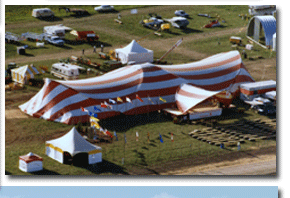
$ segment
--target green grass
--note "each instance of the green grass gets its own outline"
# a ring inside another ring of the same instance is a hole
[[[9,24],[12,23],[16,23],[33,21],[37,21],[39,20],[31,16],[32,14],[32,10],[36,8],[49,8],[54,12],[56,17],[60,18],[61,21],[62,19],[63,18],[67,18],[72,17],[70,13],[67,13],[63,10],[58,11],[60,10],[57,8],[64,6],[71,8],[80,8],[85,9],[92,15],[99,14],[93,9],[98,5],[6,5],[5,8],[5,23]],[[150,5],[118,5],[114,6],[117,11],[120,11],[135,8],[140,8],[147,7]]]
[[[194,41],[188,42],[183,44],[187,49],[204,53],[209,53],[207,54],[213,55],[221,52],[225,52],[237,49],[238,51],[239,49],[240,53],[244,50],[246,51],[248,57],[252,57],[261,56],[264,58],[271,58],[276,56],[276,52],[272,52],[269,50],[263,48],[258,45],[254,44],[254,49],[252,50],[245,50],[245,49],[245,47],[239,46],[236,48],[232,48],[233,44],[231,44],[229,40],[231,36],[237,36],[242,38],[242,42],[243,44],[247,44],[247,39],[245,34],[243,33],[238,33],[240,34],[230,35],[226,35],[217,37],[213,37],[205,39],[201,39]]]
[[[217,157],[229,154],[237,151],[237,147],[227,147],[227,149],[221,149],[217,146],[210,145],[204,142],[195,139],[188,136],[188,132],[206,127],[198,124],[194,125],[185,124],[179,125],[173,124],[172,120],[156,113],[150,113],[150,115],[141,115],[112,118],[100,121],[100,125],[110,131],[117,131],[118,141],[114,140],[114,143],[100,143],[102,150],[103,160],[119,168],[130,172],[132,167],[137,167],[142,168],[160,164],[170,161],[191,157],[202,158],[206,160],[212,157]],[[11,174],[21,175],[23,174],[28,175],[31,173],[23,173],[18,168],[18,156],[33,152],[44,158],[44,168],[47,174],[78,175],[105,174],[105,175],[116,174],[113,170],[108,170],[103,172],[93,171],[87,168],[83,168],[61,164],[46,156],[45,153],[45,141],[59,137],[68,132],[73,127],[64,124],[47,121],[40,119],[30,117],[27,119],[6,120],[6,127],[12,124],[16,127],[10,128],[6,128],[5,170]],[[230,117],[220,118],[219,125],[225,125],[230,124],[242,119],[252,120],[256,118],[265,118],[250,111],[246,111],[245,114],[230,115]],[[241,151],[248,151],[254,148],[262,148],[276,145],[276,141],[272,140],[259,140],[255,142],[246,141],[241,147]],[[174,142],[171,142],[171,133],[174,133]],[[159,139],[161,133],[164,143],[161,143]],[[136,142],[136,130],[139,134],[139,138]],[[123,140],[126,133],[127,143]],[[150,134],[150,142],[146,133]]]
[[[244,27],[247,23],[246,21],[241,19],[238,15],[247,12],[247,6],[187,6],[181,6],[177,8],[183,9],[190,14],[192,18],[188,19],[190,22],[187,29],[183,30],[172,27],[169,33],[167,32],[162,32],[162,37],[158,37],[154,35],[151,35],[145,39],[161,42],[163,39],[172,38],[178,35],[181,36],[189,36],[204,32],[214,32],[226,28]],[[63,21],[64,24],[77,30],[86,30],[90,29],[95,31],[100,37],[100,42],[105,43],[105,46],[118,46],[123,45],[131,41],[130,35],[141,38],[153,31],[142,26],[139,22],[148,17],[147,14],[151,11],[148,8],[148,13],[142,13],[135,15],[126,15],[122,16],[123,25],[121,25],[113,21],[113,16],[109,15],[103,14],[104,17],[94,20],[94,16],[79,18],[72,21]],[[74,51],[84,49],[88,49],[93,47],[87,44],[76,45],[66,44],[66,48],[62,48],[50,45],[46,45],[47,49],[35,50],[27,50],[27,52],[36,55],[61,52],[64,50],[72,50]],[[18,16],[12,20],[29,22],[29,19],[37,20],[30,16],[30,12],[27,11],[32,9],[36,6],[6,6],[6,15],[11,14],[14,10],[19,9]],[[219,15],[227,22],[223,24],[223,28],[204,29],[202,27],[214,18],[210,19],[205,17],[200,17],[196,15],[199,13],[207,13],[213,16]],[[31,32],[41,33],[42,31],[43,25],[38,25],[40,21],[36,21],[35,26],[27,27],[24,26],[5,30],[8,31],[19,34],[30,31]],[[156,7],[156,12],[164,18],[170,18],[174,16],[175,7],[165,8],[161,6]],[[8,46],[11,44],[7,44],[7,49],[5,55],[6,58],[12,58],[17,56],[15,47],[13,50],[13,46]],[[121,6],[116,8],[117,10],[130,9],[134,7],[139,8],[147,6]],[[21,42],[35,48],[35,43],[27,41]],[[66,39],[73,41],[75,39],[72,35],[67,34]],[[120,34],[111,33],[110,30],[117,30]],[[83,8],[92,9],[94,8],[91,6],[86,6]],[[58,10],[58,6],[52,6],[52,8]],[[6,21],[11,21],[10,17],[6,17]],[[93,27],[103,27],[103,30],[98,29]],[[60,12],[65,15],[65,12]]]

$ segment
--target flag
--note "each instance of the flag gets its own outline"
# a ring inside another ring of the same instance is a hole
[[[131,99],[128,97],[126,97],[126,101],[132,103]]]
[[[160,100],[165,103],[168,102],[166,100],[161,97],[159,97],[159,101]]]
[[[117,101],[119,102],[123,102],[123,100],[119,97],[117,97]]]
[[[116,104],[116,101],[112,99],[109,99],[109,102],[113,104]]]
[[[173,142],[174,141],[173,134],[172,132],[171,134],[171,141]]]
[[[113,138],[112,134],[111,134],[107,129],[105,133],[111,138]]]
[[[147,140],[149,144],[150,139],[150,135],[148,131],[147,136]]]
[[[90,112],[88,110],[82,107],[81,106],[81,110],[84,112]]]
[[[99,122],[100,120],[95,117],[91,116],[90,119],[91,122]]]
[[[104,104],[111,109],[112,109],[112,106],[110,105],[105,101]]]
[[[100,112],[101,112],[101,110],[95,106],[94,105],[94,110]]]
[[[153,105],[154,103],[150,97],[148,95],[148,99]]]
[[[91,127],[96,127],[94,128],[100,129],[100,125],[96,122],[91,122]]]
[[[137,93],[136,95],[136,99],[140,100],[142,103],[143,101],[138,95]]]
[[[126,134],[124,134],[124,138],[126,144],[127,143]]]
[[[139,135],[137,131],[136,134],[136,141],[138,141]]]
[[[90,112],[88,112],[91,117],[93,117],[97,118],[99,116],[97,114]]]
[[[117,136],[116,131],[114,131],[114,136],[116,137],[116,141],[118,141],[118,137]]]
[[[163,143],[163,140],[161,134],[159,132],[159,138],[161,143]]]
[[[103,103],[101,103],[101,107],[103,108],[107,108],[107,105]]]

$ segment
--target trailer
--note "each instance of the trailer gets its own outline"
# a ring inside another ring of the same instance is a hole
[[[21,34],[21,38],[22,37],[28,40],[37,41],[41,41],[45,39],[43,38],[47,35],[44,33],[40,33],[42,34],[30,32],[26,32],[26,33]]]
[[[73,35],[77,36],[76,40],[85,40],[89,42],[97,41],[99,38],[99,36],[94,33],[96,32],[92,31],[80,31],[72,30],[70,33]]]
[[[240,99],[244,101],[251,101],[255,98],[270,91],[276,91],[276,81],[270,80],[266,81],[262,81],[250,83],[245,83],[240,85]]]
[[[5,42],[9,42],[7,43],[14,42],[19,42],[23,40],[24,40],[20,35],[9,32],[5,32]]]

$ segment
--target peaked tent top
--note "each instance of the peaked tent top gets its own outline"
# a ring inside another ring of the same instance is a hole
[[[118,50],[122,50],[128,53],[149,53],[147,52],[151,50],[148,50],[139,45],[135,40],[131,40],[133,41],[125,47],[123,48],[118,49]]]
[[[75,128],[74,126],[68,133],[61,137],[60,138],[48,141],[45,142],[48,144],[50,144],[61,149],[63,151],[65,151],[69,153],[73,156],[78,153],[85,152],[89,152],[95,150],[101,150],[101,147],[96,146],[90,143],[83,138]]]
[[[182,84],[177,91],[175,96],[176,98],[176,102],[179,110],[183,112],[184,113],[186,112],[200,103],[213,96],[221,92],[222,91],[209,91],[187,84]]]

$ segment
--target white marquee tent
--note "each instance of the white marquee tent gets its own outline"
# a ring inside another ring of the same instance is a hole
[[[87,153],[88,155],[88,164],[92,164],[100,162],[102,162],[102,158],[101,147],[96,146],[90,143],[83,138],[75,128],[74,126],[68,133],[61,137],[57,139],[46,141],[46,155],[56,160],[61,163],[65,163],[65,152],[70,154],[74,163],[74,157],[78,154],[83,153]]]
[[[151,50],[146,49],[141,46],[134,40],[130,43],[130,44],[123,48],[115,49],[116,55],[116,57],[120,59],[122,63],[122,64],[126,64],[130,62],[132,62],[135,64],[140,63],[153,62],[153,51]]]

